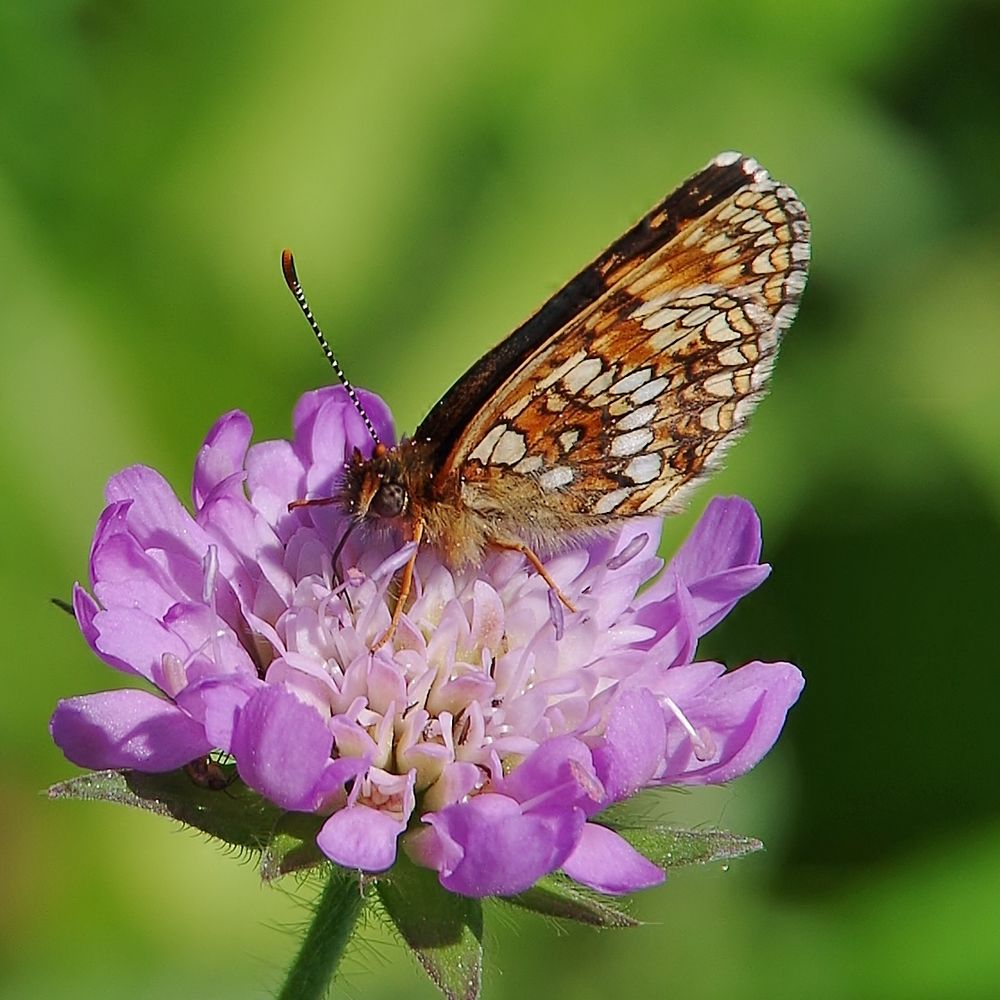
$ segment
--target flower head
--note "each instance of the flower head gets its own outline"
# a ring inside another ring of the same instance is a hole
[[[413,861],[435,869],[444,888],[470,896],[518,894],[555,869],[605,893],[624,893],[662,881],[663,873],[596,817],[603,809],[653,785],[721,783],[746,772],[771,748],[804,682],[793,664],[752,662],[735,671],[694,659],[697,641],[770,572],[760,557],[760,525],[750,504],[736,498],[714,500],[676,556],[661,573],[658,519],[632,519],[610,537],[567,548],[546,560],[546,568],[577,610],[564,609],[544,580],[515,552],[491,552],[482,565],[454,572],[426,545],[417,554],[412,595],[391,643],[370,652],[391,621],[395,573],[412,555],[412,545],[352,532],[336,507],[287,508],[297,498],[330,494],[353,448],[370,449],[372,441],[343,390],[332,387],[305,394],[294,411],[294,439],[251,444],[251,421],[237,410],[222,417],[210,431],[195,464],[192,516],[154,469],[136,466],[112,478],[91,551],[92,595],[78,585],[73,593],[76,617],[87,642],[108,665],[148,682],[146,687],[62,700],[52,718],[52,735],[69,759],[85,767],[169,771],[217,749],[234,755],[241,780],[281,808],[325,817],[316,841],[325,855],[342,866],[376,873],[393,866],[400,843]],[[388,412],[377,396],[361,395],[382,440],[393,438]]]

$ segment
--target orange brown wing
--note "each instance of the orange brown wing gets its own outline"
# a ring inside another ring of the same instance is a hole
[[[689,490],[718,465],[765,390],[781,335],[791,322],[805,284],[809,253],[809,228],[805,211],[792,190],[772,180],[754,160],[732,153],[720,155],[656,207],[515,332],[474,366],[429,414],[415,436],[435,443],[436,480],[442,483],[457,475],[473,484],[470,503],[505,510],[502,494],[517,494],[522,516],[526,498],[556,527],[583,528],[637,513],[677,510]]]

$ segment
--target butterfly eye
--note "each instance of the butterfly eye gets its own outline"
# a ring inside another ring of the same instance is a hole
[[[383,482],[375,494],[370,505],[370,510],[379,517],[390,518],[399,516],[406,507],[407,496],[403,486],[397,482]]]

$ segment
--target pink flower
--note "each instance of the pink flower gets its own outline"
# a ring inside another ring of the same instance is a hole
[[[52,736],[70,760],[85,767],[169,771],[217,749],[234,755],[243,782],[283,808],[326,817],[316,842],[328,858],[345,867],[375,872],[391,868],[401,843],[415,862],[437,869],[443,887],[469,896],[516,894],[555,869],[605,893],[624,893],[662,881],[663,873],[599,820],[601,810],[651,785],[721,783],[747,771],[771,748],[804,682],[793,664],[753,662],[735,671],[695,659],[697,640],[768,576],[760,561],[760,525],[751,505],[737,498],[714,500],[665,571],[656,555],[660,521],[634,518],[608,538],[564,549],[545,565],[577,611],[563,610],[542,578],[515,553],[491,553],[481,566],[454,572],[426,545],[418,554],[412,597],[392,642],[372,654],[369,649],[390,623],[392,579],[412,550],[391,539],[352,533],[334,566],[331,559],[347,523],[334,506],[286,510],[290,500],[330,493],[352,448],[370,449],[371,439],[340,387],[306,393],[294,411],[294,440],[250,444],[251,424],[240,411],[224,415],[211,430],[195,464],[192,517],[155,470],[133,466],[111,479],[91,552],[92,597],[78,585],[73,595],[77,620],[88,643],[106,663],[157,690],[122,690],[63,700],[52,717]],[[376,396],[361,395],[383,441],[393,439],[388,411]]]

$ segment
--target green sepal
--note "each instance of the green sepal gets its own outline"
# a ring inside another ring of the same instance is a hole
[[[237,848],[260,851],[270,842],[282,811],[238,780],[233,780],[224,787],[209,788],[195,782],[186,770],[179,770],[158,774],[112,770],[91,772],[51,786],[48,790],[48,797],[114,802],[173,818]],[[236,777],[227,770],[234,765],[218,765],[231,778]]]
[[[757,839],[719,830],[702,830],[680,829],[662,825],[653,825],[646,827],[615,827],[615,831],[642,855],[659,867],[667,871],[691,865],[733,860],[763,849],[763,843]]]
[[[481,901],[448,892],[439,883],[435,871],[414,865],[401,851],[391,871],[376,881],[377,893],[384,909],[436,987],[450,1000],[474,1000],[480,996],[483,964],[483,921]]]
[[[269,882],[292,872],[301,872],[329,861],[318,847],[316,838],[325,821],[324,817],[298,812],[289,812],[281,815],[263,852],[260,864],[260,874],[263,881]]]
[[[608,928],[619,928],[639,926],[638,922],[626,911],[622,899],[598,894],[563,875],[553,874],[542,878],[531,888],[515,896],[503,897],[503,901],[548,917],[571,920],[592,926]]]

